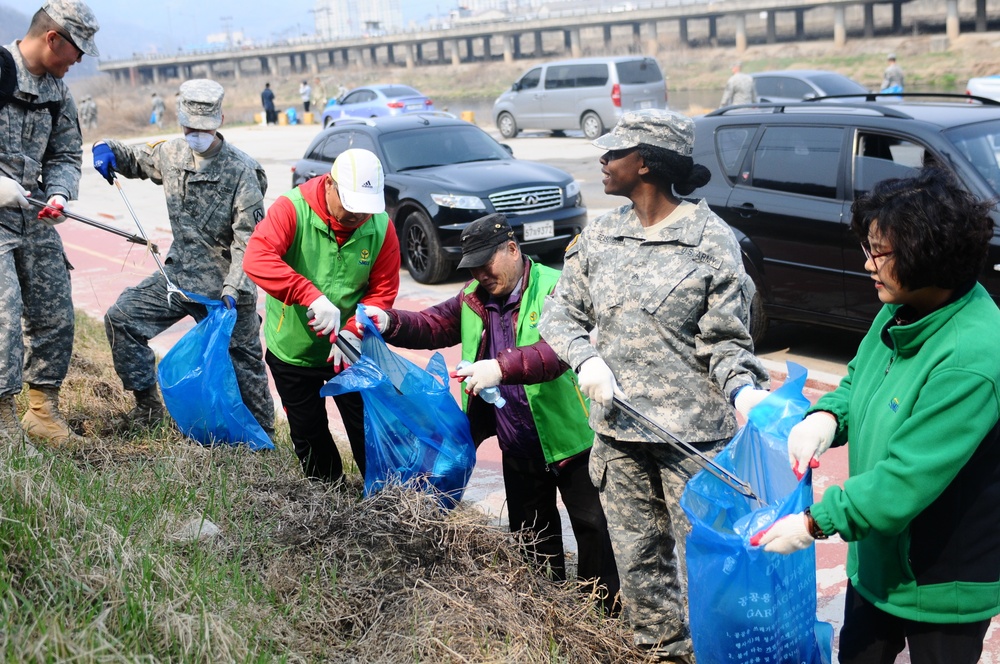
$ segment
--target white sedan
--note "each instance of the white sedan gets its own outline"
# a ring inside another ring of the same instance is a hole
[[[994,75],[990,76],[970,78],[966,87],[966,94],[971,95],[989,98],[1000,102],[1000,75]]]

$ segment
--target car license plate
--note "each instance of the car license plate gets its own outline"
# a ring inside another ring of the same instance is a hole
[[[639,108],[641,109],[645,109],[652,108],[653,104],[652,100],[642,100],[639,104]]]
[[[420,110],[423,108],[423,104],[418,103],[415,103],[411,104],[407,104],[406,107],[407,110]]]
[[[550,238],[554,236],[554,222],[550,220],[523,224],[523,237],[524,241],[529,241]]]

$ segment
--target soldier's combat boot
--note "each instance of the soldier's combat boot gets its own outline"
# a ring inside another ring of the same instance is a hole
[[[0,397],[0,441],[14,441],[19,442],[23,437],[23,430],[20,422],[17,416],[16,404],[14,395]]]
[[[154,383],[151,387],[144,390],[134,390],[136,405],[126,416],[128,423],[138,427],[151,428],[162,422],[166,415],[166,411],[159,394],[158,386]]]
[[[44,440],[57,445],[82,442],[84,439],[72,431],[59,409],[59,388],[48,386],[29,386],[29,408],[20,422],[28,436],[38,439]]]

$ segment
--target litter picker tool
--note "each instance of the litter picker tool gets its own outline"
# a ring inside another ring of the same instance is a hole
[[[613,400],[615,405],[657,437],[700,465],[707,471],[742,495],[763,505],[761,500],[756,496],[749,484],[718,464],[689,443],[683,441],[659,423],[638,411],[634,406],[625,399],[615,396]]]
[[[118,177],[114,174],[113,183],[121,196],[140,234],[148,247],[152,244],[149,240],[147,235],[132,207],[121,185]],[[166,282],[167,288],[167,299],[169,304],[171,295],[175,293],[185,298],[190,300],[187,294],[173,283],[166,273],[162,262],[157,252],[153,252],[152,254],[159,270]]]
[[[360,358],[360,352],[338,334],[334,343],[349,361],[353,364],[357,363]],[[402,394],[401,386],[404,376],[393,371],[386,371],[385,373],[391,383],[398,393]],[[310,309],[307,314],[312,318],[312,310]]]
[[[139,244],[147,246],[152,253],[159,254],[157,244],[149,242],[142,236],[136,235],[101,222],[64,209],[60,213],[69,218],[119,236],[132,243]],[[29,197],[27,200],[34,205],[43,208],[48,207],[47,203],[43,201]]]

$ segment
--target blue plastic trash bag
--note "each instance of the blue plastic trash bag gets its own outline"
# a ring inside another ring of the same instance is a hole
[[[295,108],[291,107],[286,110],[286,115],[289,125],[293,125],[298,124],[297,112]]]
[[[189,298],[206,306],[208,315],[181,338],[159,363],[158,378],[165,405],[182,433],[204,445],[229,444],[244,444],[254,451],[274,448],[273,443],[243,402],[228,349],[237,316],[236,309],[227,309],[222,302],[185,292]]]
[[[319,394],[326,396],[360,391],[364,404],[365,453],[366,457],[365,496],[373,495],[389,482],[424,482],[439,493],[442,505],[450,509],[460,501],[475,465],[475,449],[467,418],[449,391],[447,366],[440,353],[435,353],[424,370],[390,350],[374,325],[359,306],[356,318],[364,330],[361,359],[324,385]]]
[[[717,456],[715,462],[748,482],[765,506],[744,497],[704,470],[689,481],[680,502],[692,525],[686,550],[691,628],[696,658],[700,662],[830,664],[832,647],[833,626],[816,620],[816,575],[815,546],[790,555],[772,554],[749,544],[750,537],[783,516],[800,512],[812,503],[811,471],[799,482],[789,466],[787,447],[788,432],[811,405],[802,392],[807,377],[804,367],[788,363],[788,380],[751,411],[749,421]]]

